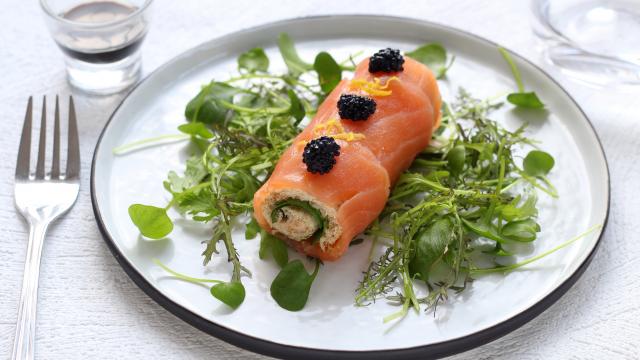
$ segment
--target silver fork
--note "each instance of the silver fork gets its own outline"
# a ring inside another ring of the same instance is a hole
[[[19,306],[18,317],[13,349],[12,359],[33,359],[34,351],[39,271],[41,255],[46,232],[50,223],[71,208],[75,202],[79,191],[80,157],[76,115],[72,96],[69,100],[68,150],[66,171],[62,173],[60,167],[60,115],[58,98],[56,95],[52,163],[50,175],[45,173],[46,133],[46,97],[43,101],[38,153],[35,174],[30,173],[30,164],[33,99],[29,97],[20,143],[16,167],[14,195],[16,207],[27,221],[30,227],[29,239]]]

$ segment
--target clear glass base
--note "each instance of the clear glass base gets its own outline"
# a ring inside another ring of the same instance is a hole
[[[78,60],[68,57],[66,59],[68,81],[74,87],[89,94],[100,95],[107,95],[120,92],[128,88],[137,82],[141,76],[141,57],[139,52],[126,58],[116,62],[110,63],[90,63]]]
[[[637,86],[640,82],[640,12],[636,3],[625,0],[566,0],[562,1],[540,0],[533,0],[532,4],[536,20],[534,26],[535,34],[546,44],[546,54],[550,62],[559,67],[567,74],[573,77],[595,85],[628,85]]]

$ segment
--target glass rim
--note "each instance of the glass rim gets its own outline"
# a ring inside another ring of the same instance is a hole
[[[136,10],[125,17],[121,19],[98,23],[92,23],[80,22],[67,19],[62,17],[54,12],[49,6],[47,0],[39,0],[40,5],[46,15],[53,19],[55,21],[78,27],[87,28],[94,28],[108,27],[124,23],[128,21],[132,18],[139,15],[146,10],[153,1],[154,0],[147,0]]]

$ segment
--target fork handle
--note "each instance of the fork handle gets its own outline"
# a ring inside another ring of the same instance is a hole
[[[29,239],[25,264],[22,287],[19,306],[17,323],[12,356],[12,360],[30,360],[34,358],[36,319],[36,308],[38,296],[38,285],[41,256],[44,240],[48,225],[47,223],[38,223],[30,225]]]

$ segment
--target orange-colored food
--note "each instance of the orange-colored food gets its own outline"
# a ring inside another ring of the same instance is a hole
[[[438,126],[441,102],[439,90],[433,73],[424,65],[405,56],[404,71],[388,74],[368,72],[368,59],[361,62],[355,71],[354,79],[364,80],[375,88],[377,77],[381,91],[373,91],[373,95],[362,86],[363,81],[352,82],[344,79],[322,103],[311,122],[297,137],[292,145],[282,156],[270,177],[254,196],[254,215],[260,226],[269,232],[273,232],[262,210],[266,199],[272,191],[280,189],[294,189],[303,191],[324,204],[335,208],[342,233],[333,244],[324,247],[310,240],[300,241],[283,239],[298,251],[323,260],[335,260],[343,255],[352,239],[374,221],[383,209],[388,198],[390,188],[404,170],[408,168],[418,153],[428,145],[433,130]],[[321,175],[308,172],[301,158],[305,143],[322,135],[334,135],[341,131],[344,136],[335,136],[341,148],[334,167],[329,173]],[[341,94],[351,93],[372,97],[377,104],[375,113],[365,121],[340,120],[337,107],[337,102]],[[338,121],[340,129],[325,124],[332,121]]]

